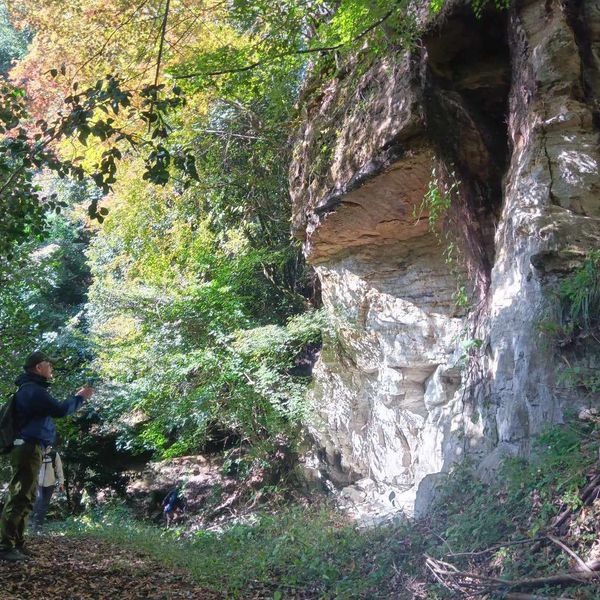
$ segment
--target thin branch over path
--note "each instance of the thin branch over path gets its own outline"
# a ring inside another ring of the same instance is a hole
[[[173,79],[187,79],[204,76],[217,76],[227,74],[239,73],[249,71],[262,65],[268,64],[276,60],[290,56],[317,53],[328,53],[349,45],[360,40],[387,20],[396,11],[392,8],[359,34],[350,40],[330,46],[309,48],[298,48],[283,52],[267,57],[263,60],[256,61],[239,67],[226,68],[221,70],[201,72],[194,72],[186,74],[173,75]]]

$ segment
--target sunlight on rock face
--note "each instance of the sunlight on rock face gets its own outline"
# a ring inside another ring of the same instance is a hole
[[[460,377],[446,367],[452,360],[455,338],[460,335],[463,321],[452,314],[457,310],[451,299],[453,280],[449,275],[434,236],[417,239],[414,243],[403,242],[378,250],[373,248],[322,264],[316,268],[322,283],[323,302],[330,314],[335,330],[332,341],[326,342],[316,369],[315,404],[325,426],[315,433],[333,462],[350,473],[369,477],[401,494],[407,493],[414,502],[418,482],[429,472],[443,468],[443,431],[451,417],[447,410],[453,400]],[[404,509],[411,504],[406,496]]]
[[[519,271],[515,269],[513,264],[512,268],[507,274],[503,282],[503,285],[496,288],[494,292],[493,301],[493,310],[496,315],[501,311],[512,305],[522,292],[523,281],[524,279]]]
[[[560,175],[569,183],[573,185],[581,184],[584,180],[582,175],[587,174],[598,174],[598,164],[594,158],[588,154],[582,152],[572,151],[562,151],[558,157],[558,163],[560,167]]]

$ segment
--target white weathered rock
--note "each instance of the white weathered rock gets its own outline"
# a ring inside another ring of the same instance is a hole
[[[369,502],[379,515],[399,509],[423,514],[450,464],[467,455],[478,461],[481,476],[492,479],[504,456],[528,453],[532,437],[548,424],[562,421],[564,409],[599,401],[562,388],[556,378],[563,362],[538,325],[556,308],[553,292],[561,278],[573,270],[589,250],[600,247],[600,200],[598,126],[593,117],[600,105],[600,10],[592,0],[583,0],[576,16],[566,14],[561,3],[530,0],[478,24],[463,7],[450,6],[439,25],[431,24],[420,53],[389,56],[351,85],[351,77],[328,84],[320,104],[308,107],[290,177],[295,231],[303,237],[306,256],[315,266],[332,326],[315,369],[314,401],[316,416],[310,430],[323,456],[322,468],[342,488],[357,514],[369,514]],[[426,212],[416,219],[434,167],[441,164],[458,179],[461,211],[449,220],[467,249],[464,268],[446,264],[444,235],[429,232]],[[476,292],[473,311],[467,316],[454,305],[453,295],[463,282]],[[328,163],[315,172],[315,155],[322,150],[323,132],[332,131]],[[366,478],[374,483],[367,489],[357,485]],[[366,99],[357,112],[358,98]],[[579,17],[585,28],[574,26]]]

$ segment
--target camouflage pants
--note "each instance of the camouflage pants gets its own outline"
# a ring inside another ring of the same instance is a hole
[[[0,550],[6,550],[23,546],[25,526],[36,496],[38,477],[42,459],[42,452],[39,444],[32,442],[27,442],[12,449],[10,457],[13,474],[9,485],[9,489],[0,520]]]

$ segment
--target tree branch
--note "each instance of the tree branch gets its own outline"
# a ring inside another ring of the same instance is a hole
[[[514,593],[508,593],[506,596],[506,600],[573,600],[573,599],[561,596],[559,597],[551,596],[543,596],[525,593],[516,592]]]
[[[458,557],[465,556],[472,557],[487,554],[506,547],[518,545],[523,545],[531,543],[536,543],[539,538],[527,538],[518,540],[502,542],[483,550],[477,551],[467,552],[453,553],[449,553],[445,556],[452,557]]]
[[[143,0],[133,11],[129,17],[121,22],[117,27],[116,26],[107,37],[98,51],[88,59],[83,62],[77,69],[74,75],[76,75],[86,66],[94,60],[102,55],[111,40],[120,30],[131,22],[136,14],[138,12],[147,4],[149,0]]]
[[[581,570],[585,572],[591,572],[592,570],[577,554],[559,539],[547,533],[547,538],[557,545],[565,552],[574,559]]]
[[[334,51],[348,45],[352,44],[366,36],[369,33],[382,24],[395,12],[394,9],[389,9],[384,15],[355,37],[349,41],[330,46],[301,49],[296,49],[276,54],[263,60],[256,61],[243,66],[215,71],[197,72],[181,75],[173,75],[174,79],[186,79],[203,76],[217,76],[229,74],[245,72],[253,69],[265,64],[268,64],[276,60],[290,56],[302,55],[314,53],[325,53]]]
[[[154,84],[157,87],[158,83],[160,73],[160,69],[164,47],[165,36],[170,7],[170,0],[166,0],[165,9],[162,22],[161,29],[160,37],[159,50],[157,60]]]
[[[581,573],[562,573],[545,577],[526,579],[514,581],[505,581],[506,589],[513,591],[524,591],[546,586],[556,586],[584,584],[600,580],[600,573],[592,571]]]

